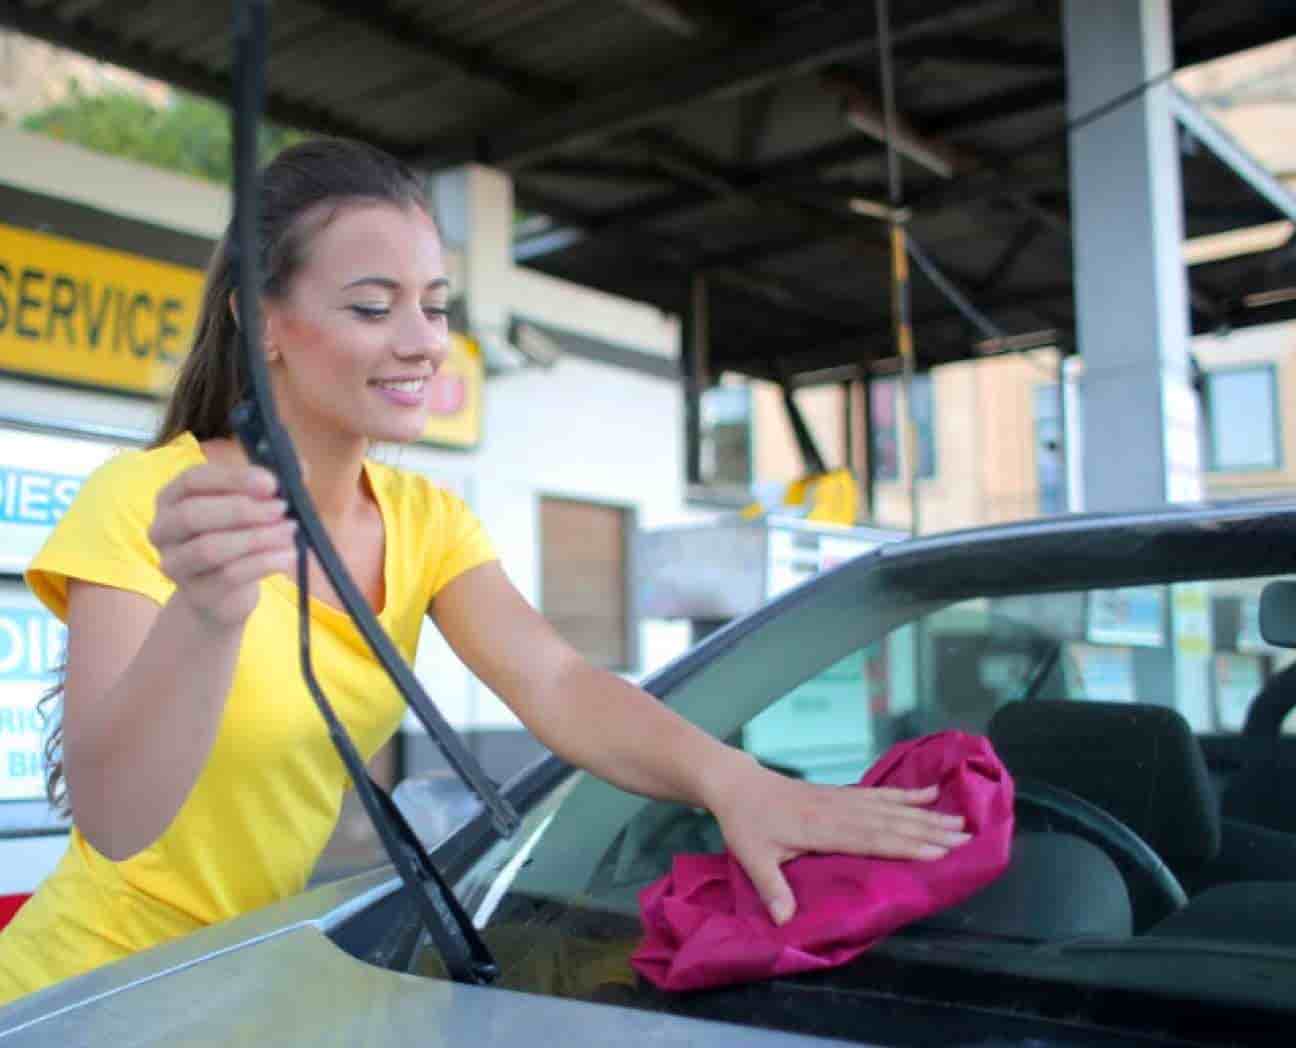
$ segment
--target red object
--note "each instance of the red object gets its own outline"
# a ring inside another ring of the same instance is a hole
[[[6,926],[25,902],[30,898],[30,894],[18,894],[16,895],[0,895],[0,929]]]
[[[973,839],[936,861],[904,861],[839,855],[804,855],[784,865],[784,871],[797,901],[796,915],[782,927],[774,924],[748,876],[729,854],[675,856],[671,872],[640,893],[640,909],[646,936],[631,958],[636,970],[659,988],[672,991],[693,990],[843,965],[899,927],[963,901],[998,877],[1008,866],[1012,839],[1014,790],[1011,778],[986,738],[950,731],[895,745],[857,785],[917,788],[938,783],[941,792],[933,810],[964,816]]]

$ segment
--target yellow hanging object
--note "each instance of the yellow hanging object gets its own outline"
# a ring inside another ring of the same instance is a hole
[[[805,505],[807,497],[812,487],[822,474],[811,474],[790,484],[784,494],[783,505],[791,507]]]
[[[835,470],[821,474],[811,474],[790,484],[783,495],[782,505],[786,507],[809,507],[804,517],[812,521],[850,526],[856,524],[859,505],[859,494],[854,478],[848,470]],[[743,509],[739,515],[746,520],[754,520],[764,515],[765,509],[760,502],[754,502]]]
[[[835,470],[815,477],[808,520],[849,526],[856,522],[859,503],[857,487],[852,474],[846,470]]]

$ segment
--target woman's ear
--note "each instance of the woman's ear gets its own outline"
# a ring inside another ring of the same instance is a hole
[[[278,359],[280,355],[275,345],[272,329],[273,317],[269,310],[264,310],[263,315],[263,335],[262,342],[267,361],[274,361]],[[240,320],[237,305],[237,291],[231,291],[228,304],[236,329],[240,329]]]

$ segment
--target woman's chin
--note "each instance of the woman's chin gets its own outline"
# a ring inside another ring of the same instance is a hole
[[[427,418],[408,421],[404,420],[388,419],[371,430],[370,439],[378,443],[411,444],[421,439],[426,429]]]

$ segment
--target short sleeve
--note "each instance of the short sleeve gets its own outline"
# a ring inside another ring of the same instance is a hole
[[[465,572],[484,563],[497,559],[497,555],[480,521],[463,501],[449,492],[438,490],[437,494],[441,505],[442,539],[441,548],[435,556],[430,595],[434,598],[447,584]]]
[[[75,579],[139,593],[162,605],[168,600],[175,587],[160,569],[160,556],[148,538],[157,492],[183,466],[174,455],[159,458],[159,451],[132,451],[121,452],[90,475],[25,572],[25,579],[32,593],[57,617],[66,621],[69,581]]]

